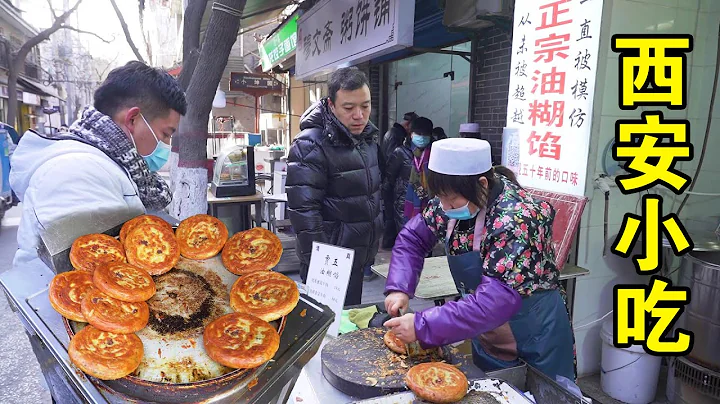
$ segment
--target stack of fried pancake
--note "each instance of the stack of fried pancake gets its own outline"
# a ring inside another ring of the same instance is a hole
[[[279,347],[280,338],[275,328],[269,322],[277,320],[291,312],[299,302],[299,293],[296,283],[286,276],[271,270],[279,262],[283,249],[280,239],[273,233],[261,227],[256,228],[234,234],[224,245],[221,256],[223,264],[228,271],[240,276],[232,286],[230,294],[230,305],[236,312],[219,318],[206,327],[203,338],[206,351],[211,358],[222,365],[234,368],[253,368],[272,359]]]
[[[282,256],[282,244],[275,234],[260,227],[239,233],[228,239],[228,230],[221,221],[209,215],[196,215],[181,222],[176,231],[161,218],[143,214],[123,224],[118,239],[102,234],[85,235],[75,241],[70,251],[71,262],[75,270],[57,275],[50,284],[49,295],[53,308],[68,319],[89,324],[72,338],[69,348],[70,359],[84,372],[101,380],[111,380],[125,377],[138,367],[143,358],[143,343],[135,334],[148,324],[149,310],[146,301],[155,295],[156,287],[152,277],[166,273],[174,268],[180,258],[195,260],[210,259],[222,252],[222,262],[228,271],[241,276],[232,287],[230,305],[237,312],[220,317],[206,326],[203,336],[205,350],[211,358],[222,365],[234,368],[254,368],[270,360],[278,350],[280,337],[274,326],[269,323],[289,314],[297,305],[299,298],[298,286],[289,278],[272,270]]]

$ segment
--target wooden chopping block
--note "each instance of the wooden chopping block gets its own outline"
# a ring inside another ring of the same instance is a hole
[[[324,376],[332,386],[346,394],[358,398],[370,398],[407,390],[404,379],[407,372],[412,365],[410,360],[404,355],[397,354],[389,350],[384,344],[383,337],[387,330],[386,328],[368,328],[341,335],[326,344],[323,348],[321,355],[322,370]],[[413,357],[413,363],[418,363],[444,360],[449,363],[457,365],[466,375],[468,379],[484,377],[485,373],[472,364],[472,358],[462,354],[455,348],[443,347],[442,352],[435,355],[422,357]]]

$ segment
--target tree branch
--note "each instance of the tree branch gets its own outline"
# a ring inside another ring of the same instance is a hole
[[[53,18],[53,20],[57,19],[57,16],[55,12],[52,4],[52,0],[46,0],[48,4],[51,14]]]
[[[96,34],[95,33],[79,29],[72,26],[64,25],[60,28],[62,29],[66,29],[77,32],[82,34],[86,34],[91,35],[99,39],[105,43],[109,44],[114,40],[114,36],[112,40],[107,40]]]
[[[94,69],[98,77],[98,81],[103,81],[103,78],[108,69],[115,63],[119,56],[119,54],[117,54],[107,65],[103,70],[101,73],[95,66]]]
[[[121,12],[116,3],[116,0],[110,0],[111,3],[120,23],[127,41],[133,52],[138,60],[144,63],[146,63],[135,44],[132,38],[127,25]]]
[[[71,14],[75,12],[83,0],[77,0],[74,6],[56,18],[51,27],[48,28],[42,31],[36,36],[25,42],[15,54],[15,57],[20,57],[23,61],[27,55],[33,48],[49,38],[53,33],[60,29]]]

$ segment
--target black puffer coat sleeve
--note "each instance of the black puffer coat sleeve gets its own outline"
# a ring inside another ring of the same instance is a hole
[[[297,248],[300,253],[301,260],[305,265],[309,264],[313,241],[328,243],[327,237],[323,227],[323,218],[321,212],[325,196],[325,191],[327,184],[327,160],[322,148],[309,136],[301,134],[294,142],[289,151],[286,185],[289,213],[292,224],[297,237]],[[320,129],[308,129],[308,131],[318,130]]]
[[[391,194],[394,192],[395,182],[402,173],[403,166],[405,165],[405,156],[401,149],[398,147],[388,156],[383,185],[383,191]]]

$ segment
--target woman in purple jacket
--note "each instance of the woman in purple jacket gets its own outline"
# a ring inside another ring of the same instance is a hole
[[[385,292],[385,305],[390,315],[397,316],[400,308],[407,309],[409,299],[414,295],[426,255],[438,241],[444,242],[451,272],[462,298],[444,305],[389,320],[385,325],[392,328],[401,340],[407,343],[417,341],[426,348],[472,339],[474,363],[485,371],[516,366],[521,358],[553,379],[559,375],[576,381],[576,364],[573,334],[551,242],[554,208],[547,202],[536,200],[504,176],[494,174],[489,143],[481,139],[456,139],[435,141],[429,162],[428,184],[436,196],[422,213],[412,218],[398,235],[393,252]]]

